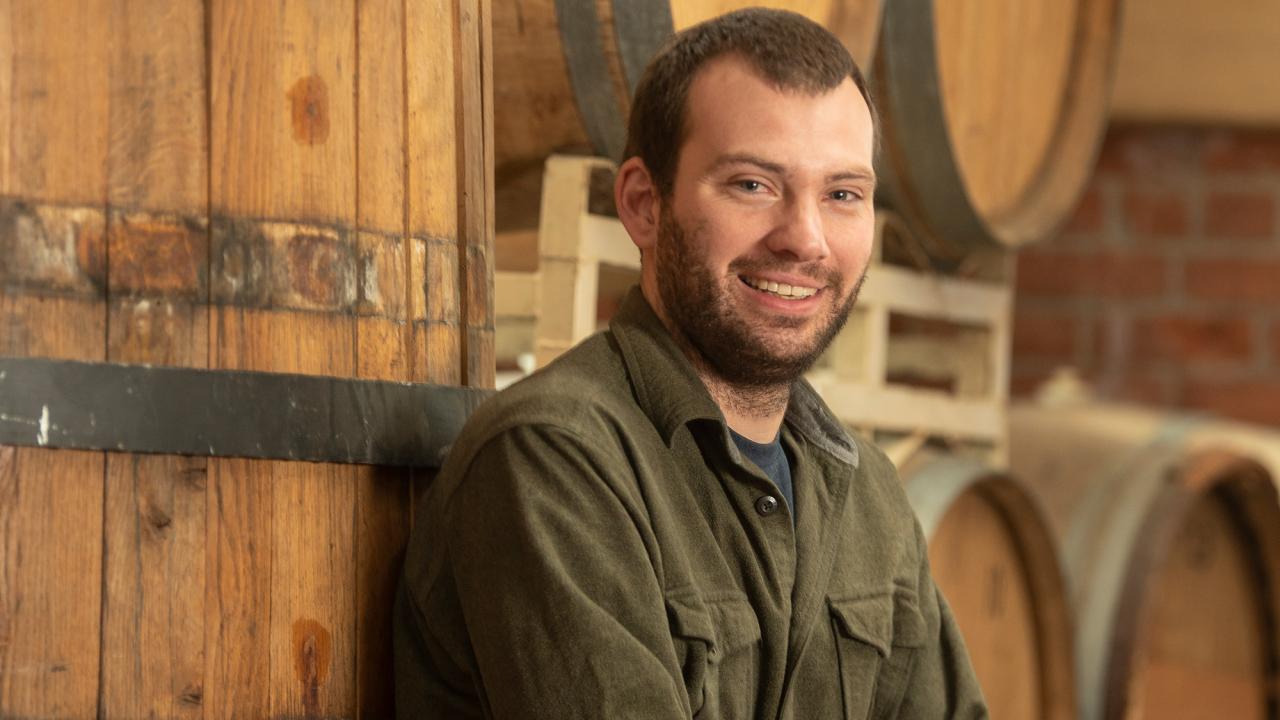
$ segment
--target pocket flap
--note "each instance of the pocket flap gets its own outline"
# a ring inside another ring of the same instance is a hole
[[[889,655],[891,646],[914,648],[924,645],[927,636],[925,624],[913,596],[905,592],[886,593],[852,598],[829,598],[829,604],[833,618],[843,634],[872,646],[885,658]]]
[[[672,632],[677,636],[704,640],[710,645],[715,645],[716,635],[712,619],[704,604],[695,596],[675,596],[666,598],[669,620]]]
[[[875,648],[883,658],[889,656],[893,616],[893,597],[888,593],[854,598],[828,599],[831,614],[839,631],[845,636],[865,643]]]

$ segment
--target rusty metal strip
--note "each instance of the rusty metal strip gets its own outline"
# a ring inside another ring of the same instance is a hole
[[[80,297],[99,300],[105,297],[162,297],[188,303],[335,313],[402,320],[410,319],[405,283],[411,275],[405,265],[404,236],[336,225],[308,224],[263,219],[191,216],[90,206],[61,205],[0,195],[0,286],[15,293]],[[435,239],[413,237],[407,242],[433,244]]]
[[[72,449],[365,464],[404,467],[437,467],[467,418],[492,391],[458,387],[258,372],[191,369],[25,358],[0,358],[0,444]]]

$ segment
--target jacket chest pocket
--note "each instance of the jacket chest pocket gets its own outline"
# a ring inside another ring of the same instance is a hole
[[[743,597],[707,602],[689,594],[667,598],[667,606],[673,639],[694,718],[737,718],[753,716],[757,689],[759,685],[761,630],[755,612]]]
[[[838,671],[845,718],[849,720],[886,719],[895,716],[908,683],[915,650],[925,643],[925,625],[912,595],[900,592],[854,598],[828,599],[838,662]]]

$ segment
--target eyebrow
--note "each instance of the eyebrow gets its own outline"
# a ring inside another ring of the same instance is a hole
[[[711,170],[716,171],[730,165],[746,164],[757,167],[764,171],[780,175],[786,175],[786,168],[781,164],[747,153],[732,153],[718,157],[712,166]],[[875,184],[877,179],[875,174],[871,169],[860,169],[841,171],[827,176],[826,182],[855,181],[867,181]]]

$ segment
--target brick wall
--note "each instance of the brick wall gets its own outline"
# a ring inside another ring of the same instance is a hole
[[[1074,216],[1059,237],[1020,252],[1013,348],[1013,394],[1028,394],[1058,366],[1072,365],[1106,397],[1169,407],[1202,409],[1249,421],[1280,425],[1280,132],[1134,126],[1110,129],[1094,176]]]

